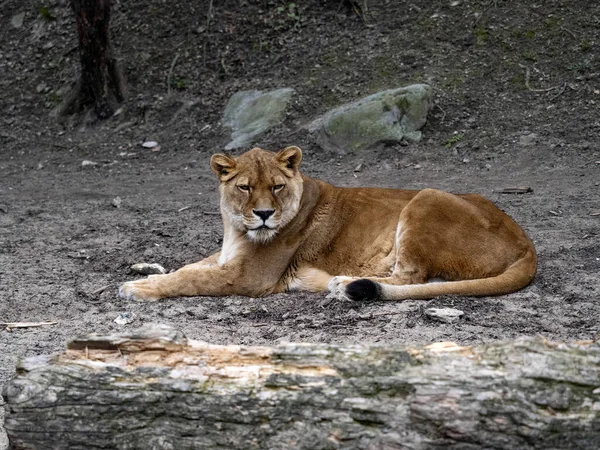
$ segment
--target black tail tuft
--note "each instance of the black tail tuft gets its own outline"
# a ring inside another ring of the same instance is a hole
[[[360,279],[349,283],[346,287],[346,294],[351,300],[358,301],[365,301],[374,300],[380,297],[380,286],[375,282],[368,279]]]

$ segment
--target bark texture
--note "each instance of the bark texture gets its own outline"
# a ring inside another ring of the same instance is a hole
[[[534,338],[473,348],[443,342],[424,347],[290,344],[274,347],[217,346],[186,339],[179,331],[163,326],[153,326],[129,335],[98,336],[93,334],[70,342],[64,354],[30,358],[20,364],[16,378],[6,385],[3,393],[7,404],[6,428],[13,449],[255,449],[545,449],[600,449],[600,343],[557,344]]]
[[[104,119],[111,117],[115,111],[117,104],[123,102],[126,96],[125,81],[113,54],[109,31],[110,15],[110,0],[71,0],[71,6],[75,15],[79,42],[79,47],[81,66],[81,77],[76,87],[71,94],[55,112],[56,116],[80,111],[87,106],[92,106],[97,118]]]

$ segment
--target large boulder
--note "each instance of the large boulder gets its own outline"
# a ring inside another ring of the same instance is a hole
[[[422,139],[420,130],[426,122],[427,116],[432,104],[432,88],[424,84],[415,84],[410,86],[383,91],[341,106],[329,112],[312,122],[308,127],[309,131],[318,133],[317,142],[323,149],[341,152],[355,152],[369,148],[379,143],[400,141],[404,139],[415,141]]]
[[[267,92],[253,90],[237,92],[231,97],[226,107],[222,123],[232,130],[232,140],[224,149],[229,150],[250,145],[254,139],[283,120],[289,103],[295,90],[290,88],[284,88]]]

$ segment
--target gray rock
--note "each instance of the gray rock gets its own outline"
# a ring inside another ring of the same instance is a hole
[[[18,29],[22,27],[25,14],[23,11],[12,16],[11,20],[11,24],[14,28]]]
[[[130,268],[133,272],[144,275],[157,274],[165,274],[166,270],[160,265],[156,263],[138,263],[131,266]]]
[[[146,148],[150,148],[150,149],[155,147],[159,145],[158,144],[156,141],[147,141],[143,143],[142,142],[142,147]]]
[[[224,149],[229,150],[239,148],[250,144],[254,139],[282,121],[292,96],[295,91],[289,87],[268,92],[256,91],[243,91],[235,93],[228,102],[223,117],[223,125],[232,129],[232,141]]]
[[[433,319],[438,320],[442,322],[449,323],[453,323],[459,321],[460,317],[464,315],[464,312],[460,310],[451,308],[430,308],[426,310],[425,309],[424,314]]]
[[[532,145],[536,143],[538,139],[538,135],[535,133],[527,133],[529,134],[522,135],[519,139],[519,145],[524,146],[528,146]]]
[[[432,90],[430,86],[423,84],[415,84],[410,86],[383,91],[341,106],[329,112],[312,122],[308,127],[309,131],[318,133],[317,140],[318,144],[326,150],[342,152],[353,152],[363,150],[382,142],[399,142],[405,139],[418,142],[422,137],[420,130],[426,122],[428,113],[432,106]]]
[[[120,325],[126,325],[131,323],[135,320],[135,316],[133,313],[127,312],[123,312],[125,313],[120,313],[114,320],[114,322]]]

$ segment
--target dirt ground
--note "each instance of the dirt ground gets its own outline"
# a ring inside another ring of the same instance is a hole
[[[6,1],[0,31],[0,322],[57,321],[57,325],[0,332],[0,385],[12,376],[19,357],[61,351],[69,338],[80,334],[131,329],[152,321],[176,325],[189,337],[220,344],[276,344],[281,341],[418,344],[451,340],[466,345],[540,334],[552,340],[567,341],[598,338],[600,331],[600,57],[600,3],[587,1],[398,1],[370,0],[363,20],[347,3],[329,0],[303,2],[301,6],[279,1],[216,1],[207,21],[208,2],[115,1],[112,15],[113,42],[129,82],[129,100],[119,116],[93,125],[88,118],[51,119],[49,114],[79,72],[74,23],[66,1],[51,2],[47,17],[36,2]],[[289,143],[304,148],[303,170],[309,175],[343,186],[366,185],[417,189],[433,187],[455,192],[476,192],[487,196],[520,223],[535,242],[539,255],[539,272],[531,286],[515,294],[494,298],[442,298],[426,301],[323,304],[324,294],[289,293],[262,298],[181,298],[142,304],[117,298],[117,285],[135,277],[128,269],[135,262],[157,262],[172,270],[218,251],[223,231],[218,212],[217,182],[207,165],[211,154],[222,149],[229,137],[218,123],[229,96],[238,90],[292,87],[298,91],[286,121],[260,141],[261,146],[275,150]],[[435,88],[435,103],[421,143],[381,146],[365,153],[340,155],[323,152],[301,126],[329,108],[384,89],[413,83],[426,82]],[[422,310],[434,306],[454,306],[466,312],[462,321],[451,325],[428,320]],[[501,194],[499,188],[528,185],[534,192],[520,195]],[[113,321],[122,312],[134,313],[135,321],[126,327]],[[21,28],[12,27],[9,20],[18,12],[26,12]],[[140,147],[147,138],[160,142],[159,152]],[[117,196],[123,201],[118,209],[112,202]],[[84,159],[98,164],[83,167]]]

